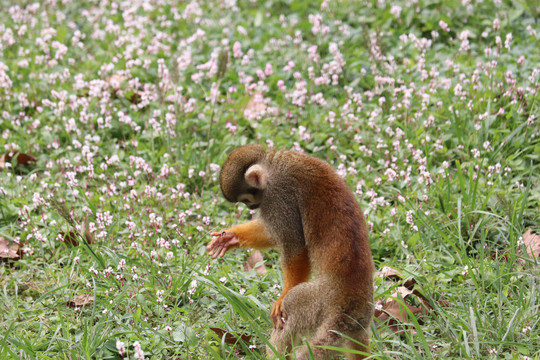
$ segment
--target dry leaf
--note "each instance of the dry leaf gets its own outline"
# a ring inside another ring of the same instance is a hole
[[[421,293],[417,290],[415,288],[412,292],[413,294],[417,296],[420,302],[425,308],[426,309],[425,313],[427,313],[427,310],[433,310],[433,308],[429,302],[429,300]]]
[[[69,245],[74,246],[79,246],[78,236],[76,232],[74,231],[70,231],[66,233],[64,232],[59,232],[59,234],[62,238],[63,242]],[[92,244],[94,241],[93,237],[89,230],[87,226],[87,218],[86,218],[83,224],[83,228],[85,229],[85,237],[88,244]]]
[[[412,290],[415,284],[416,284],[416,280],[413,278],[411,278],[403,282],[403,286],[407,288]]]
[[[491,255],[491,259],[494,260],[504,261],[508,261],[509,257],[509,255],[508,251],[503,251],[499,252],[498,248],[494,251],[496,252]],[[521,262],[524,261],[521,259],[517,259]]]
[[[138,104],[141,102],[143,94],[143,92],[138,90],[133,90],[131,91],[126,93],[126,99],[132,103],[133,104]]]
[[[85,233],[85,237],[86,239],[88,244],[90,244],[94,243],[94,238],[92,234],[91,234],[89,229],[87,227]]]
[[[94,238],[92,234],[89,229],[88,224],[88,216],[86,216],[84,221],[83,223],[83,227],[85,230],[85,237],[88,244],[90,244],[94,243]]]
[[[402,332],[406,330],[406,327],[409,323],[409,314],[401,303],[394,299],[389,298],[384,301],[380,300],[376,303],[382,306],[382,309],[378,310],[375,310],[374,316],[382,322],[387,322],[390,330],[394,332]],[[414,314],[422,313],[422,309],[409,304],[405,303],[405,306]],[[422,322],[418,319],[419,323]]]
[[[0,237],[0,259],[3,260],[17,260],[21,257],[22,253],[20,250],[22,246],[22,244],[14,242],[10,242],[10,241],[2,237]]]
[[[87,294],[82,294],[67,302],[67,306],[70,307],[80,307],[87,306],[92,304],[94,300],[94,296]]]
[[[128,80],[128,76],[117,74],[113,74],[105,79],[105,81],[108,85],[114,97],[117,95],[117,91],[122,89],[122,84]],[[133,104],[139,104],[142,98],[143,92],[135,89],[134,89],[124,91],[125,98]]]
[[[377,301],[377,305],[374,312],[374,316],[382,322],[387,322],[390,330],[394,332],[404,332],[409,322],[409,313],[406,311],[405,306],[412,312],[412,314],[416,314],[427,313],[427,310],[408,304],[405,300],[409,295],[414,294],[416,295],[417,290],[410,290],[403,286],[396,288],[396,292],[391,295],[385,300],[381,299]],[[395,299],[403,298],[404,305]],[[424,323],[419,319],[416,320],[421,324]],[[422,297],[427,303],[427,298]],[[422,304],[424,303],[421,299]]]
[[[384,266],[381,270],[376,273],[376,276],[395,281],[400,281],[404,279],[404,278],[403,274],[399,271],[388,266]],[[413,277],[403,282],[403,286],[404,286],[409,289],[412,289],[416,283],[416,281]]]
[[[395,293],[389,296],[392,298],[398,298],[398,294],[399,295],[404,299],[408,296],[414,293],[413,292],[413,291],[403,286],[401,286],[397,288]]]
[[[384,266],[380,271],[376,272],[376,276],[378,277],[387,278],[393,280],[400,280],[404,277],[403,276],[399,271],[388,266]]]
[[[255,269],[256,272],[260,274],[265,274],[267,271],[265,265],[263,264],[256,266],[256,264],[264,260],[261,252],[259,250],[255,250],[248,258],[245,263],[244,266],[244,271],[249,271],[253,269]]]
[[[119,89],[120,88],[122,83],[127,79],[127,77],[122,75],[116,74],[114,74],[107,78],[106,81],[111,88],[115,90]]]
[[[419,290],[413,289],[413,294],[417,296],[422,306],[422,313],[426,315],[430,312],[434,310],[429,301],[423,294],[418,291]],[[448,300],[439,299],[437,302],[442,307],[446,307],[450,306],[450,304]]]
[[[525,248],[527,255],[531,258],[536,259],[540,259],[540,235],[532,232],[528,230],[522,235],[523,244]],[[492,260],[508,261],[511,253],[507,250],[500,251],[496,250],[494,254],[490,255]],[[517,254],[521,256],[517,259],[520,264],[524,265],[527,263],[523,256],[523,251],[521,247],[519,247],[517,253]]]
[[[245,342],[250,342],[252,337],[253,336],[241,334],[234,334],[223,329],[215,327],[210,327],[210,329],[216,333],[222,339],[224,335],[224,339],[225,343],[230,344],[235,344],[238,342],[238,338],[240,338]]]
[[[0,168],[4,168],[6,167],[6,163],[12,163],[13,165],[23,165],[29,164],[34,162],[37,160],[35,156],[23,153],[15,152],[10,152],[5,154],[0,157]],[[16,159],[15,163],[14,164],[13,163],[12,159]]]
[[[72,246],[78,246],[79,244],[76,233],[73,231],[71,231],[67,233],[61,232],[59,232],[59,237],[60,235],[62,239],[64,243],[65,243]]]
[[[74,231],[69,231],[68,233],[60,232],[59,233],[59,234],[62,238],[64,243],[65,243],[72,246],[78,246],[79,244],[77,233]],[[92,234],[90,232],[88,226],[88,218],[87,216],[83,222],[82,227],[84,229],[85,233],[84,233],[87,243],[90,244],[94,243],[94,239]]]
[[[539,259],[540,257],[540,235],[531,232],[531,230],[529,230],[523,234],[523,237],[524,245],[529,256],[534,259]]]

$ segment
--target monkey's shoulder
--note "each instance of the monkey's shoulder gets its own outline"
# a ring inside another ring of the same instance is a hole
[[[296,178],[307,178],[311,177],[318,178],[324,176],[331,178],[335,178],[337,175],[336,170],[327,162],[321,159],[297,151],[291,150],[288,151],[283,150],[277,151],[269,155],[268,159],[271,171],[280,175],[278,176],[290,175]]]

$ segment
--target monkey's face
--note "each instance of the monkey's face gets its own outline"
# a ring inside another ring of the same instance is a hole
[[[262,197],[258,190],[264,190],[265,183],[261,182],[267,179],[262,172],[262,167],[258,164],[265,156],[265,151],[263,147],[259,145],[249,145],[233,150],[229,155],[222,168],[220,176],[220,185],[223,195],[228,201],[235,202],[239,201],[246,203],[249,207],[253,206],[258,207]]]
[[[259,189],[253,187],[249,187],[246,191],[238,196],[237,201],[239,202],[243,202],[249,209],[253,210],[258,208],[259,207],[262,200],[262,195],[263,191]]]

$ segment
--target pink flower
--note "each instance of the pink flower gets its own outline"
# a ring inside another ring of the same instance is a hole
[[[238,59],[242,57],[243,53],[242,54],[242,49],[241,44],[237,41],[236,41],[233,46],[233,54],[234,58]]]
[[[133,344],[135,353],[134,352],[134,357],[139,360],[144,360],[144,353],[139,342],[137,341]]]
[[[499,19],[497,18],[496,17],[493,21],[493,31],[497,31],[498,30],[500,25],[499,23]]]
[[[448,32],[450,31],[450,29],[447,23],[446,23],[442,20],[440,20],[439,23],[439,25],[443,31]]]

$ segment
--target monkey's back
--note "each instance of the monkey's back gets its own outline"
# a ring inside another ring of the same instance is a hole
[[[270,203],[277,202],[285,212],[274,213],[272,219],[266,222],[265,216],[271,214],[261,211],[261,215],[269,227],[279,224],[274,230],[280,240],[288,243],[282,246],[299,250],[306,248],[311,266],[316,272],[315,279],[295,285],[284,298],[283,304],[288,317],[283,330],[273,330],[272,341],[279,344],[290,344],[291,336],[297,341],[300,336],[310,336],[310,343],[314,345],[344,346],[363,351],[369,351],[369,330],[373,314],[373,277],[374,267],[368,239],[368,232],[362,211],[351,190],[330,164],[316,158],[292,151],[271,153],[267,157],[268,167],[272,172],[269,177],[267,191],[272,197],[267,199]],[[327,351],[315,348],[315,359],[328,359]],[[359,342],[347,341],[338,335],[336,330]],[[351,358],[362,358],[362,356],[351,355]]]
[[[273,215],[272,221],[268,221],[269,227],[276,223],[282,229],[274,229],[281,234],[286,233],[286,241],[295,241],[302,246],[307,246],[312,264],[318,273],[334,277],[338,282],[345,281],[349,283],[372,283],[373,269],[372,257],[369,245],[367,228],[362,211],[349,187],[330,164],[320,159],[293,151],[268,152],[267,158],[271,172],[269,180],[268,196],[272,196],[272,202],[280,204],[284,211]],[[262,208],[261,215],[265,221],[267,215]],[[291,201],[295,203],[295,207],[290,206]]]

